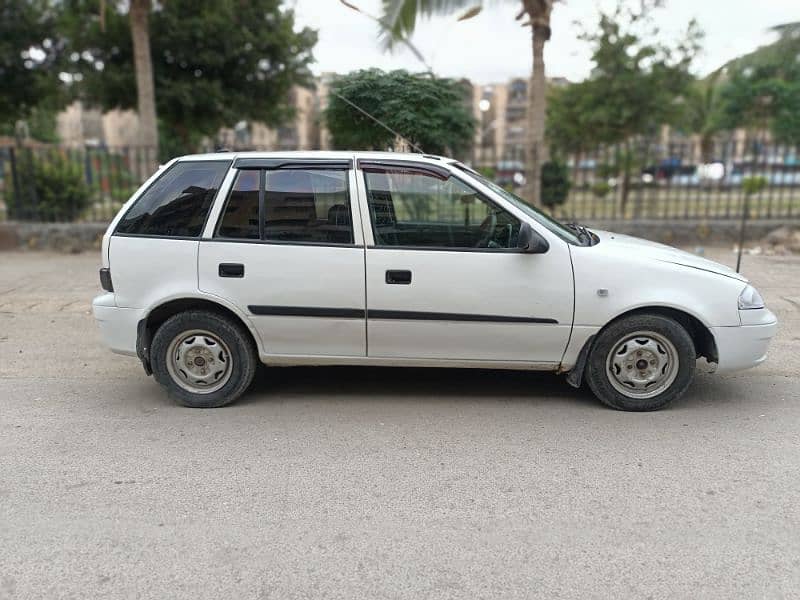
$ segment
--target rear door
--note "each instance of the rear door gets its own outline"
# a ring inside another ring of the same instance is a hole
[[[354,217],[355,202],[350,197],[354,188],[352,161],[284,161],[272,159],[238,159],[234,166],[236,171],[232,185],[211,238],[201,240],[199,254],[199,285],[202,290],[234,302],[249,316],[260,336],[267,354],[287,356],[366,356],[364,253],[360,220]]]

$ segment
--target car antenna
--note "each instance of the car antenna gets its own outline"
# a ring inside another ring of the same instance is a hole
[[[390,127],[385,123],[342,95],[330,89],[329,93],[335,96],[371,119],[391,133],[405,141],[413,149],[423,155],[424,151],[417,145],[412,142],[400,133]]]

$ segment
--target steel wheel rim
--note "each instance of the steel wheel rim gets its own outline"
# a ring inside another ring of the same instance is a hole
[[[625,396],[634,399],[648,399],[659,395],[670,387],[678,375],[679,365],[678,353],[673,343],[663,335],[650,331],[640,331],[626,336],[614,345],[607,358],[606,368],[609,381],[616,390]]]
[[[167,369],[174,382],[186,391],[197,394],[209,394],[219,390],[227,383],[231,376],[233,364],[229,348],[217,335],[205,330],[190,330],[178,334],[170,343],[167,350]]]

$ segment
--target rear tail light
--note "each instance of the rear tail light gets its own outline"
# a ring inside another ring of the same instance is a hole
[[[104,290],[109,292],[113,292],[114,290],[111,277],[110,269],[106,268],[100,268],[99,274],[101,286]]]

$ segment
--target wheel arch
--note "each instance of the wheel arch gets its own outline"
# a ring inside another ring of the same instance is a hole
[[[705,357],[709,362],[717,363],[719,359],[716,341],[709,327],[696,316],[687,311],[673,307],[660,305],[645,305],[629,309],[616,315],[586,341],[580,352],[575,367],[568,373],[568,382],[578,388],[582,379],[588,357],[592,347],[598,336],[611,325],[623,319],[636,315],[644,314],[664,316],[677,322],[686,330],[693,342],[697,356]]]
[[[205,310],[219,314],[241,325],[248,335],[257,353],[261,353],[259,340],[250,323],[236,311],[220,302],[204,297],[180,297],[170,299],[152,307],[148,312],[139,322],[137,328],[137,355],[140,359],[147,374],[151,375],[150,352],[151,342],[158,328],[168,319],[176,314],[190,310]]]
[[[642,314],[653,314],[670,318],[682,325],[692,339],[698,356],[704,357],[711,362],[717,362],[718,356],[716,342],[710,328],[697,316],[685,310],[668,306],[654,305],[634,308],[621,313],[613,318],[601,328],[600,332],[607,328],[613,323],[633,315]]]

